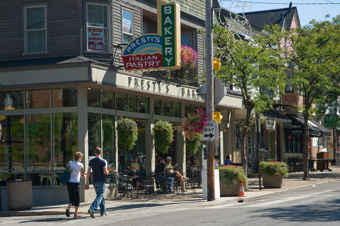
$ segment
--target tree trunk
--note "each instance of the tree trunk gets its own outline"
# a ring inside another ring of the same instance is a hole
[[[309,128],[308,124],[309,112],[308,114],[309,109],[306,105],[306,108],[304,112],[304,128],[305,142],[305,146],[303,150],[304,166],[304,173],[303,180],[309,180],[309,159],[310,157],[309,148],[310,144],[309,146],[310,141],[309,136]]]
[[[247,144],[246,146],[247,139],[248,129],[250,126],[250,116],[252,108],[251,109],[247,109],[246,115],[245,124],[242,130],[241,139],[241,154],[242,162],[244,169],[245,175],[248,176],[248,159]]]

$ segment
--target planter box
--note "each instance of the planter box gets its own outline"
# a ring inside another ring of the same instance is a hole
[[[7,205],[9,210],[23,210],[30,209],[33,205],[32,185],[32,181],[30,180],[25,180],[21,181],[10,181],[6,182],[7,196]]]
[[[220,182],[220,192],[221,196],[237,196],[239,195],[241,183],[239,182],[235,183],[237,184],[232,185],[228,185],[228,186],[224,184],[221,180]]]
[[[266,188],[281,188],[282,184],[282,182],[283,178],[281,177],[265,175],[263,175],[263,186]]]

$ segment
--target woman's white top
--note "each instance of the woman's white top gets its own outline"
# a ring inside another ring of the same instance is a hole
[[[69,182],[76,183],[80,183],[80,173],[81,169],[83,166],[84,165],[80,162],[76,161],[71,161],[70,164],[71,175],[70,176]]]

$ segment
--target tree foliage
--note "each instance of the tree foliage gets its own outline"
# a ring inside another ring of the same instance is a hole
[[[322,21],[324,22],[311,21],[309,25],[292,31],[290,35],[292,49],[289,53],[290,60],[293,66],[292,69],[293,70],[292,83],[297,90],[299,90],[304,97],[304,102],[302,108],[305,125],[305,147],[303,151],[304,157],[304,179],[309,179],[308,166],[309,153],[308,149],[310,140],[309,139],[308,120],[313,112],[321,113],[324,112],[326,107],[337,101],[339,92],[340,52],[340,18],[339,16],[331,21]],[[317,107],[312,107],[315,102]]]
[[[239,89],[243,98],[246,115],[244,122],[240,127],[242,131],[241,144],[241,150],[242,162],[245,167],[245,172],[247,175],[247,168],[246,135],[251,125],[251,113],[254,109],[258,113],[270,108],[273,104],[273,100],[283,93],[286,84],[285,63],[285,59],[282,57],[284,53],[281,47],[281,40],[285,37],[279,26],[275,26],[271,28],[267,27],[265,32],[262,32],[262,35],[255,36],[250,40],[244,40],[236,39],[233,34],[224,28],[216,26],[214,29],[214,45],[217,47],[215,57],[221,58],[221,70],[215,74],[220,80],[228,82]]]

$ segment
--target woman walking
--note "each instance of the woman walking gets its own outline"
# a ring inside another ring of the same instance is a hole
[[[80,152],[76,152],[74,156],[74,161],[69,162],[69,165],[71,173],[69,181],[67,184],[68,193],[69,197],[69,202],[68,207],[66,210],[66,216],[70,218],[70,209],[73,204],[75,208],[74,218],[79,218],[80,216],[78,212],[79,208],[80,200],[80,191],[79,187],[80,183],[80,178],[84,178],[84,167],[82,163],[81,163],[83,156],[84,155]]]

